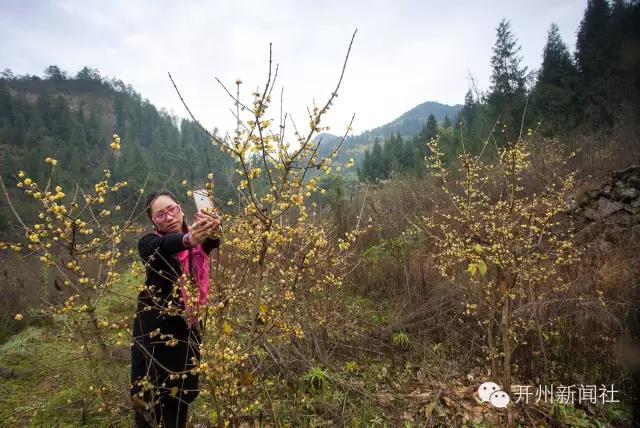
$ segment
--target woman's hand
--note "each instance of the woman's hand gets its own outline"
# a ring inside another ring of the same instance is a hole
[[[210,231],[214,228],[219,226],[219,220],[212,218],[199,218],[194,224],[189,234],[189,238],[188,239],[191,246],[195,246],[204,242],[208,237]]]
[[[195,220],[198,221],[204,219],[206,219],[213,223],[213,227],[210,231],[218,231],[220,227],[221,221],[221,217],[217,215],[212,215],[200,212],[197,212],[195,216]]]

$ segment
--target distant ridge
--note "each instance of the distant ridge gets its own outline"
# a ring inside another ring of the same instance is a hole
[[[364,132],[358,135],[348,137],[343,144],[339,154],[339,159],[357,158],[361,156],[369,145],[373,144],[376,138],[387,138],[398,133],[404,137],[412,137],[419,133],[423,127],[429,115],[432,113],[438,122],[442,122],[446,115],[453,123],[463,106],[459,104],[452,106],[433,101],[427,101],[412,108],[394,120],[386,124]],[[321,137],[323,142],[319,151],[320,155],[327,155],[338,144],[340,137],[327,133],[323,133],[316,136],[316,141]]]

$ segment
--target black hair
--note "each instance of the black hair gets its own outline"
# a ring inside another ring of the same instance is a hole
[[[158,230],[157,226],[153,220],[151,214],[151,207],[154,201],[160,196],[167,196],[171,198],[176,204],[179,204],[178,200],[172,192],[168,190],[162,190],[158,191],[152,192],[147,195],[145,203],[145,207],[147,215],[153,224],[155,229]],[[188,229],[186,222],[186,218],[187,217],[183,216],[182,229],[185,233]]]

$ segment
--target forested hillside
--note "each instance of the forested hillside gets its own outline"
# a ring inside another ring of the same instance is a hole
[[[17,170],[27,171],[38,182],[48,177],[49,171],[43,160],[48,157],[56,159],[62,167],[56,172],[58,184],[69,189],[77,183],[81,186],[94,182],[103,172],[109,157],[114,157],[110,163],[113,179],[129,181],[125,192],[134,196],[148,179],[146,189],[153,189],[165,186],[175,191],[181,189],[180,183],[185,179],[197,186],[202,184],[193,181],[206,176],[208,171],[215,171],[218,179],[216,193],[220,200],[226,202],[232,194],[233,162],[216,147],[198,125],[188,120],[181,120],[163,110],[159,110],[131,87],[118,80],[102,78],[98,71],[85,67],[72,77],[55,65],[45,69],[44,76],[29,75],[15,76],[8,70],[3,71],[0,81],[0,138],[1,174],[7,183],[14,183]],[[7,206],[3,204],[0,214],[0,233],[6,232],[10,219]],[[108,150],[112,134],[118,134],[122,140],[121,150],[112,153]],[[18,204],[18,210],[26,212],[23,207]]]

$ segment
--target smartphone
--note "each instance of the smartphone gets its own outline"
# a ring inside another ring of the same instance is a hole
[[[212,200],[208,197],[206,189],[202,189],[193,191],[193,196],[195,203],[197,212],[202,212],[203,209],[207,209],[213,211],[214,206]]]
[[[212,199],[209,197],[206,189],[201,189],[199,190],[193,191],[193,196],[195,203],[197,212],[202,212],[203,209],[209,211],[209,214],[216,215]],[[217,237],[222,231],[222,226],[221,224],[212,236],[210,233],[210,237]],[[191,227],[192,229],[196,228],[194,223]]]

